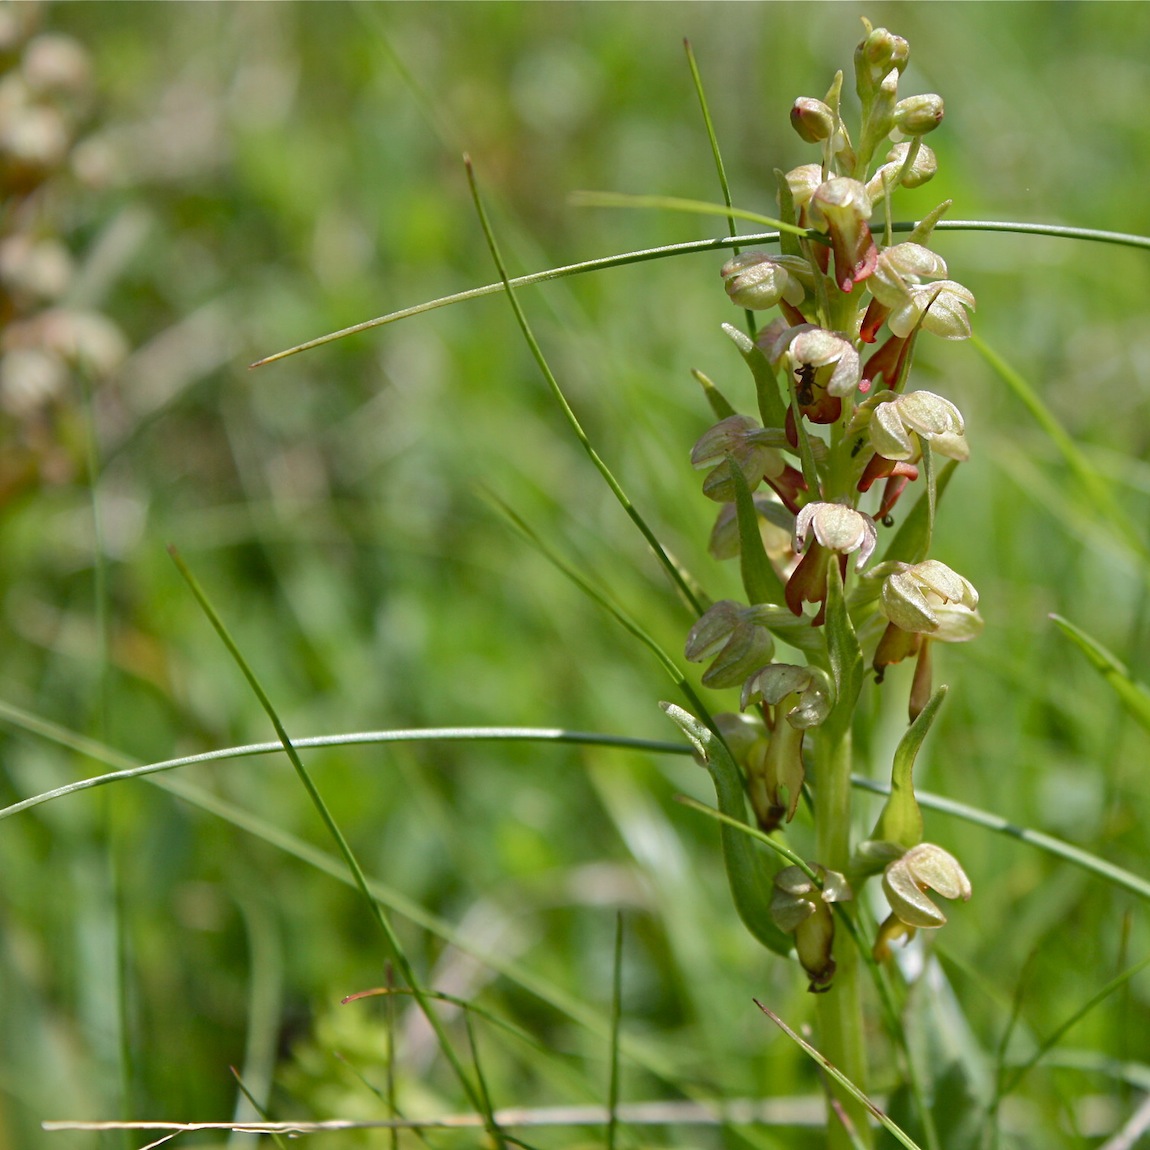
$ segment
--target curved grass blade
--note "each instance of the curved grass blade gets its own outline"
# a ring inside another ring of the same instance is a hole
[[[510,286],[516,288],[601,270],[670,257],[731,249],[745,245],[774,243],[780,240],[779,230],[764,233],[691,241],[622,253],[557,267],[511,279]],[[502,281],[455,293],[367,320],[315,338],[264,357],[250,364],[251,369],[264,366],[353,335],[446,306],[507,290]],[[1150,249],[1150,237],[1054,225],[992,221],[940,221],[934,224],[935,231],[1001,231],[1107,243]],[[896,221],[890,226],[893,233],[913,232],[923,221]],[[803,233],[804,238],[818,240],[821,235],[810,228]]]
[[[681,595],[699,617],[705,609],[695,594],[689,579],[685,578],[678,565],[671,561],[657,538],[592,445],[564,394],[529,324],[509,279],[506,268],[480,195],[470,159],[465,157],[468,181],[477,213],[493,259],[502,281],[506,294],[524,338],[565,418],[585,452],[629,517],[639,530]]]
[[[371,893],[365,873],[292,743],[270,699],[203,589],[174,547],[168,547],[172,558],[198,604],[268,716],[307,795],[328,831],[388,944],[400,973],[411,989],[418,1006],[435,1033],[438,1043],[469,1101],[486,1118],[488,1133],[498,1146],[502,1141],[490,1104],[467,1073],[446,1032],[445,1028],[424,992],[389,918],[380,903]]]
[[[0,820],[49,801],[102,785],[141,777],[160,785],[169,781],[150,777],[196,763],[263,755],[283,751],[282,743],[274,742],[237,746],[151,764],[133,765],[132,759],[93,740],[0,701],[0,718],[19,728],[118,768],[110,773],[70,783],[0,809]],[[689,755],[692,749],[677,743],[549,728],[486,727],[482,728],[430,728],[352,733],[294,739],[295,748],[309,748],[423,741],[533,741],[584,744],[642,750],[660,754]],[[1050,835],[1012,823],[998,815],[928,792],[915,793],[920,806],[1013,838],[1070,863],[1150,902],[1150,882],[1128,871]],[[888,797],[890,784],[859,776],[852,776],[853,787]]]
[[[81,791],[125,780],[144,777],[200,763],[257,756],[283,752],[283,744],[277,741],[237,746],[141,765],[101,744],[0,701],[0,719],[99,761],[120,768],[109,773],[75,781],[0,808],[0,821],[39,805]],[[463,728],[429,728],[358,732],[292,739],[296,749],[433,741],[522,741],[568,743],[650,751],[656,753],[685,754],[689,752],[679,743],[552,728],[467,727]]]
[[[1050,618],[1077,646],[1112,688],[1131,715],[1144,728],[1150,731],[1150,693],[1145,686],[1131,677],[1128,668],[1105,647],[1059,614],[1051,614]]]

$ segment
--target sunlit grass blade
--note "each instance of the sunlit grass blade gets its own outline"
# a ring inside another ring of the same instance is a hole
[[[691,580],[684,579],[678,564],[672,561],[655,535],[591,443],[560,386],[533,332],[512,286],[489,219],[483,204],[470,160],[466,159],[467,176],[474,204],[493,259],[523,337],[573,433],[621,506],[643,536],[675,586],[698,617],[705,609],[694,593]]]
[[[1050,618],[1076,645],[1111,687],[1132,716],[1143,728],[1150,730],[1150,691],[1141,683],[1132,678],[1127,667],[1103,645],[1066,619],[1053,613]]]
[[[757,999],[754,1004],[793,1042],[818,1064],[825,1073],[854,1098],[907,1150],[921,1150],[917,1143],[891,1119],[813,1046],[808,1043],[785,1023],[780,1017]]]
[[[1022,403],[1055,446],[1079,484],[1089,506],[1108,521],[1126,545],[1145,563],[1150,563],[1150,550],[1114,498],[1112,488],[1095,468],[1029,382],[1002,357],[977,336],[971,336],[972,344]]]
[[[470,1103],[490,1121],[488,1132],[496,1143],[500,1142],[499,1131],[481,1093],[465,1070],[438,1015],[423,991],[414,969],[383,907],[370,891],[366,876],[350,846],[293,745],[272,702],[205,592],[173,546],[169,551],[177,567],[197,602],[270,720],[305,792],[333,840],[367,905],[388,944],[400,973],[410,988],[421,1011],[434,1031],[441,1050],[454,1072]]]
[[[628,208],[652,210],[665,210],[743,220],[791,234],[829,244],[828,238],[812,229],[805,229],[759,213],[709,202],[670,196],[620,193],[593,191],[577,191],[570,194],[569,201],[578,207]],[[738,243],[747,243],[747,239],[740,237]]]

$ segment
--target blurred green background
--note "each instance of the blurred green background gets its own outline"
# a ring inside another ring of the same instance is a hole
[[[50,385],[0,368],[0,700],[145,762],[275,737],[164,551],[174,542],[215,601],[294,736],[427,725],[525,724],[674,738],[655,704],[674,690],[652,657],[508,528],[483,495],[495,493],[631,611],[677,657],[689,622],[641,540],[574,442],[499,296],[432,313],[250,373],[251,360],[347,324],[494,279],[459,157],[468,150],[514,273],[722,232],[723,222],[667,213],[572,208],[569,192],[591,189],[718,199],[717,181],[681,43],[692,40],[738,204],[771,214],[773,173],[813,159],[786,122],[793,98],[824,94],[837,68],[848,69],[862,14],[910,39],[912,56],[899,94],[937,90],[947,102],[936,181],[895,201],[904,219],[953,197],[952,218],[1044,221],[1148,234],[1150,5],[1120,3],[98,4],[15,7],[0,101],[2,139],[34,34],[67,35],[85,50],[89,77],[44,89],[70,131],[67,154],[33,190],[10,162],[4,234],[63,244],[74,266],[55,289],[9,288],[5,353],[24,348],[45,308],[74,322],[53,346],[74,371]],[[443,920],[474,947],[530,970],[542,996],[400,914],[401,938],[429,984],[480,1002],[558,1052],[552,1058],[484,1023],[479,1039],[497,1106],[604,1101],[608,1042],[556,1005],[564,994],[607,1016],[615,909],[625,910],[624,1029],[672,1068],[664,1075],[625,1061],[625,1099],[818,1094],[815,1074],[749,1002],[754,994],[798,1025],[812,1009],[797,971],[760,953],[733,918],[712,824],[672,802],[681,791],[707,798],[706,777],[687,760],[613,750],[483,743],[309,752],[316,780],[369,873]],[[354,892],[248,829],[139,781],[46,804],[0,825],[0,1146],[124,1144],[38,1130],[44,1118],[228,1119],[237,1106],[233,1064],[277,1117],[382,1117],[387,1041],[383,1007],[338,999],[384,981],[385,947]],[[979,643],[943,652],[936,674],[953,692],[917,775],[921,786],[1058,835],[1138,873],[1148,872],[1148,740],[1046,618],[1061,611],[1149,678],[1145,558],[1112,530],[1032,418],[968,345],[921,341],[916,380],[959,404],[975,451],[944,500],[935,554],[978,585],[987,629]],[[704,254],[613,270],[522,293],[546,354],[592,440],[665,544],[719,597],[736,594],[737,574],[705,554],[712,513],[687,454],[711,419],[690,371],[701,368],[746,408],[750,379],[718,325],[740,320],[720,290],[719,256]],[[1036,387],[1140,529],[1147,521],[1150,354],[1145,253],[1037,237],[955,233],[935,245],[980,302],[975,329]],[[928,814],[928,835],[962,857],[976,890],[939,939],[922,1015],[986,1076],[1018,1002],[1012,1053],[1051,1030],[1150,945],[1144,910],[1133,897],[1009,838]],[[1126,1119],[1139,1080],[1108,1065],[1150,1060],[1147,983],[1135,980],[1067,1035],[1058,1068],[1033,1073],[1003,1115],[1008,1131],[1041,1132],[1042,1145],[1091,1145]],[[182,769],[180,780],[327,851],[323,830],[282,755]],[[10,803],[106,767],[8,722],[0,730],[0,795]],[[408,1111],[457,1111],[464,1104],[417,1017],[398,1007],[396,1070]],[[860,770],[884,778],[903,718],[906,674],[865,692]],[[670,1127],[634,1137],[655,1144],[814,1145],[795,1129],[726,1135]],[[377,1144],[378,1135],[323,1135],[315,1145]],[[894,1073],[876,1032],[877,1089]],[[565,1131],[530,1136],[540,1146],[594,1137]]]

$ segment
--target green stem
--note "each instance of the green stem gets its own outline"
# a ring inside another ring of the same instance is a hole
[[[838,930],[834,943],[835,975],[832,990],[817,997],[818,1049],[865,1093],[867,1089],[866,1065],[858,952],[847,935]],[[852,740],[848,731],[837,743],[819,749],[815,793],[816,858],[824,867],[844,873],[850,858]],[[856,1143],[869,1148],[873,1144],[869,1113],[859,1101],[835,1085],[829,1088],[854,1128],[854,1139],[835,1114],[828,1115],[828,1147],[832,1150],[850,1150]]]

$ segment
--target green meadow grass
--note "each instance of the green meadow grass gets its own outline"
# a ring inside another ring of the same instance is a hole
[[[480,4],[57,5],[43,19],[89,46],[102,90],[90,134],[104,173],[99,189],[62,198],[54,225],[86,268],[89,299],[117,320],[136,350],[120,374],[75,411],[95,432],[98,480],[47,487],[0,508],[0,802],[8,804],[101,772],[272,739],[277,732],[167,553],[175,544],[294,739],[359,731],[479,726],[560,728],[680,743],[657,702],[681,699],[657,658],[507,523],[501,501],[679,663],[691,617],[574,437],[499,294],[420,316],[250,372],[248,362],[317,335],[495,279],[459,155],[467,150],[512,274],[723,233],[724,221],[680,213],[571,207],[575,189],[720,199],[681,39],[692,40],[737,205],[770,214],[774,171],[809,159],[785,121],[795,95],[822,95],[868,18],[910,39],[909,82],[946,98],[938,180],[898,203],[906,217],[953,197],[955,219],[1023,220],[1150,234],[1150,127],[1142,100],[1150,8],[1132,4]],[[0,1147],[145,1145],[148,1135],[41,1132],[45,1119],[225,1120],[250,1114],[229,1065],[272,1119],[387,1118],[389,1091],[407,1116],[608,1103],[617,1048],[619,1102],[800,1098],[818,1113],[817,1069],[753,1004],[756,998],[798,1030],[813,1014],[801,972],[758,949],[733,915],[712,821],[674,798],[713,800],[705,774],[681,754],[564,741],[435,741],[302,748],[301,762],[385,910],[393,947],[342,870],[336,846],[283,752],[206,762],[59,798],[0,824]],[[985,636],[941,653],[935,675],[952,689],[915,774],[921,788],[1065,842],[1144,881],[1150,874],[1150,738],[1126,676],[1102,673],[1049,614],[1061,615],[1150,682],[1148,253],[1050,237],[952,232],[936,245],[979,302],[975,332],[1025,383],[1014,386],[971,344],[922,343],[915,380],[958,403],[974,450],[941,501],[936,554],[980,588]],[[1004,1086],[998,1146],[1093,1146],[1125,1123],[1150,1084],[1146,975],[1119,983],[1016,1083],[1014,1070],[1150,948],[1146,893],[1018,837],[928,808],[929,837],[963,859],[975,896],[928,945],[929,972],[909,994],[907,1036],[939,1071],[938,1120],[945,1147],[980,1145],[979,1110]],[[718,325],[741,320],[721,291],[718,254],[643,263],[524,289],[519,296],[549,363],[591,442],[667,549],[717,598],[736,594],[738,573],[706,556],[711,514],[687,455],[711,419],[693,368],[745,402],[746,372]],[[690,1127],[674,1118],[611,1130],[617,1145],[817,1146],[811,1126]],[[895,667],[881,691],[867,684],[856,738],[859,770],[884,782],[905,721],[906,674]],[[397,947],[422,987],[475,1005],[440,1012],[466,1088],[409,998],[339,1000],[387,983]],[[533,1147],[603,1142],[605,1126],[519,1129]],[[874,1007],[874,1091],[885,1098],[899,1072]],[[385,1145],[379,1131],[315,1134],[315,1146]],[[616,922],[623,922],[617,1042],[612,1041]],[[425,1133],[430,1145],[476,1145],[472,1131]],[[790,838],[811,845],[801,813]]]

